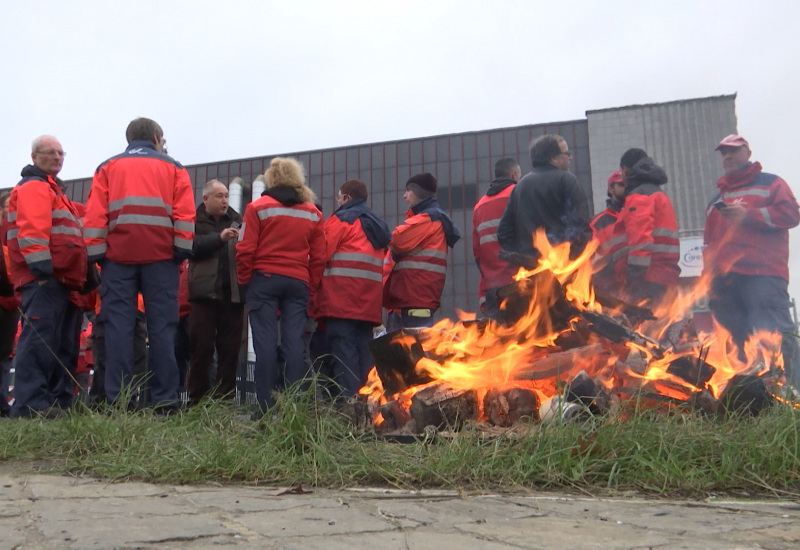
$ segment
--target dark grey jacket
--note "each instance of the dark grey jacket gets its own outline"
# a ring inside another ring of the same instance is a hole
[[[231,208],[218,220],[214,220],[207,212],[204,204],[200,204],[196,212],[195,231],[192,251],[193,255],[189,263],[189,301],[210,300],[227,300],[237,303],[242,302],[242,293],[237,280],[235,254],[236,238],[223,243],[219,236],[223,230],[232,226],[239,227],[242,220],[241,216]]]
[[[509,251],[538,256],[538,251],[534,248],[533,238],[538,228],[544,228],[551,245],[568,241],[572,243],[571,257],[577,257],[591,238],[590,219],[590,211],[586,195],[573,173],[548,165],[537,165],[517,183],[511,194],[497,232],[498,242],[502,248]]]

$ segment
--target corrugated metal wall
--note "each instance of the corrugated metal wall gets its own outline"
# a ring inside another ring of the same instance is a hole
[[[586,120],[543,124],[351,146],[187,166],[199,204],[203,184],[214,177],[227,184],[237,175],[250,183],[264,172],[273,156],[290,156],[298,158],[306,169],[309,185],[318,195],[327,217],[336,209],[335,195],[341,184],[350,179],[361,179],[369,185],[371,207],[393,228],[405,219],[406,204],[402,199],[406,180],[415,173],[430,172],[437,176],[439,183],[438,199],[441,205],[450,214],[462,236],[450,255],[446,286],[443,294],[440,315],[453,316],[456,308],[468,311],[477,310],[478,271],[473,260],[471,236],[473,206],[479,197],[485,193],[493,176],[494,162],[507,155],[517,158],[524,174],[531,170],[529,144],[533,138],[549,133],[560,134],[566,139],[573,153],[572,169],[585,189],[590,203],[592,186],[589,151],[589,137]],[[74,200],[85,201],[91,184],[91,179],[69,181],[69,192]]]
[[[594,191],[595,212],[605,207],[606,181],[610,173],[618,168],[621,155],[630,147],[640,147],[649,153],[667,172],[669,180],[664,189],[673,202],[682,237],[701,235],[705,222],[705,207],[716,191],[715,182],[723,174],[719,156],[714,150],[721,137],[736,132],[735,95],[729,95],[656,104],[587,111]]]

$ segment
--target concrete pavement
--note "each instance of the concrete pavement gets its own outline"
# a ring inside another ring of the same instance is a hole
[[[335,490],[272,488],[237,485],[174,486],[143,483],[110,483],[93,478],[46,475],[20,475],[0,466],[0,549],[216,549],[232,547],[246,549],[341,549],[388,550],[395,549],[500,550],[523,549],[722,549],[795,549],[800,547],[800,504],[793,501],[685,501],[633,498],[592,498],[548,493],[504,495],[496,494],[465,495],[450,491],[403,491],[379,489]]]

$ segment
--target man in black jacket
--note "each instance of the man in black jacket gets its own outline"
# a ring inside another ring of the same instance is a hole
[[[572,155],[565,140],[559,135],[543,135],[531,144],[531,154],[533,170],[521,179],[512,192],[497,231],[498,241],[502,249],[537,257],[541,254],[532,243],[538,228],[543,228],[551,244],[571,243],[571,258],[577,258],[591,238],[590,212],[586,195],[574,175],[568,171]]]
[[[219,180],[211,180],[203,186],[203,202],[197,209],[192,255],[189,266],[189,297],[191,304],[189,319],[189,333],[191,349],[190,365],[187,377],[187,388],[190,404],[195,404],[213,390],[213,397],[230,397],[235,393],[236,373],[243,327],[243,297],[237,281],[235,254],[235,245],[238,238],[242,217],[228,205],[228,189]],[[216,380],[212,383],[210,372],[215,349],[217,354]]]

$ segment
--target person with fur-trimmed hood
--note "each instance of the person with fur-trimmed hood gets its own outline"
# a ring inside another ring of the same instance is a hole
[[[637,161],[629,170],[625,170],[625,201],[614,228],[614,237],[625,235],[624,247],[619,254],[615,254],[615,272],[618,283],[625,288],[625,297],[630,302],[651,307],[659,303],[670,287],[677,286],[680,269],[678,265],[680,254],[679,232],[672,202],[662,189],[668,180],[665,170],[656,164],[652,158],[644,157]]]
[[[384,264],[385,268],[392,267],[384,288],[383,305],[390,311],[386,325],[387,329],[430,327],[434,322],[434,314],[439,307],[447,270],[447,247],[452,248],[461,237],[450,218],[439,205],[436,198],[437,178],[429,173],[420,173],[408,179],[403,197],[409,207],[406,220],[394,230],[389,248],[390,262]]]
[[[317,288],[324,268],[326,244],[323,229],[323,216],[315,205],[315,194],[304,184],[305,176],[301,165],[296,159],[277,157],[272,160],[265,176],[267,187],[261,197],[246,207],[236,254],[239,284],[246,286],[246,306],[249,316],[256,355],[255,378],[257,401],[262,412],[276,403],[272,392],[281,387],[288,387],[307,377],[308,369],[304,354],[305,348],[303,336],[311,290]],[[285,361],[285,370],[280,368],[278,360],[278,314],[280,310],[280,355]]]

